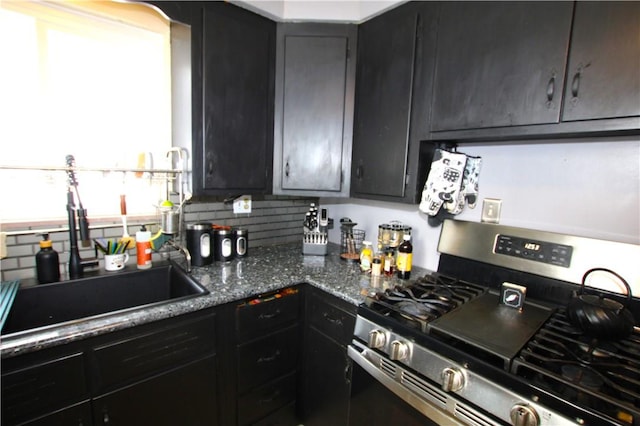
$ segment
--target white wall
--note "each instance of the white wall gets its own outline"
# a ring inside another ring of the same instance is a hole
[[[355,23],[359,23],[398,5],[407,0],[232,0],[233,3],[275,20],[280,21],[301,21]]]
[[[456,218],[480,222],[482,198],[498,198],[503,200],[501,218],[502,224],[636,244],[640,244],[640,137],[619,137],[607,139],[554,140],[524,144],[470,144],[461,146],[458,151],[483,157],[480,179],[480,201],[474,210],[467,208]],[[378,224],[398,220],[413,227],[414,253],[414,264],[431,269],[437,269],[438,256],[437,249],[440,227],[433,228],[428,225],[426,216],[418,211],[418,206],[353,199],[320,199],[321,206],[327,208],[337,224],[330,233],[330,241],[340,243],[339,219],[345,216],[360,224],[355,228],[366,229],[367,239],[376,240]]]

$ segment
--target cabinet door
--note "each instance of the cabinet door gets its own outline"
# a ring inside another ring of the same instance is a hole
[[[215,194],[270,193],[272,184],[274,72],[275,23],[225,2],[212,2],[203,7],[202,48],[202,71],[195,69],[194,80],[201,76],[202,109],[194,108],[194,113],[203,115],[194,120],[196,138],[194,149],[194,189],[195,193]],[[198,134],[202,135],[202,146],[198,140]]]
[[[353,196],[370,194],[403,197],[405,192],[406,167],[409,142],[409,131],[416,46],[416,33],[418,26],[418,16],[411,9],[402,8],[393,10],[360,25],[358,32],[358,53],[356,87],[356,103],[351,181]]]
[[[164,425],[168,426],[183,425],[218,425],[218,413],[215,395],[216,391],[215,356],[211,356],[166,373],[131,385],[94,399],[93,404],[94,425],[101,425]]]
[[[304,425],[346,425],[348,420],[350,389],[351,362],[344,347],[337,344],[311,326],[308,331],[304,376]]]
[[[640,116],[640,2],[607,2],[577,2],[576,5],[568,67],[568,74],[563,115],[563,121]]]
[[[274,165],[274,193],[308,195],[310,190],[315,195],[349,195],[349,185],[342,177],[350,172],[353,113],[353,96],[355,76],[355,59],[356,31],[355,25],[321,24],[279,24],[278,29],[278,46],[276,58],[276,103]]]
[[[566,57],[568,47],[573,7],[573,2],[445,2],[442,8],[438,37],[438,48],[434,86],[432,130],[437,131],[553,123],[559,121]]]

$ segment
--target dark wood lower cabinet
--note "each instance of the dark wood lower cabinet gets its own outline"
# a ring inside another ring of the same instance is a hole
[[[344,348],[311,327],[308,331],[308,341],[306,349],[306,359],[304,372],[305,392],[304,396],[305,402],[305,417],[304,422],[305,426],[322,425],[346,425],[348,417],[350,389],[351,362]]]
[[[348,423],[352,367],[352,363],[347,354],[346,347],[353,335],[356,307],[344,301],[315,288],[309,288],[306,301],[306,320],[302,399],[300,403],[304,426],[344,425]]]
[[[94,425],[126,425],[137,426],[147,424],[157,426],[188,425],[192,426],[216,424],[217,414],[215,360],[215,356],[210,356],[176,369],[150,378],[115,391],[98,397],[93,400],[93,411]]]
[[[353,334],[356,307],[321,290],[302,285],[257,298],[197,312],[2,360],[2,426],[63,426],[152,425],[156,426],[245,425],[269,426],[320,425],[340,426],[348,423],[352,367],[345,348]]]
[[[2,360],[2,426],[28,425],[32,426],[107,425],[214,425],[219,424],[217,396],[218,392],[215,313],[210,309],[124,330]]]
[[[228,420],[228,424],[247,425],[277,425],[290,426],[298,424],[295,413],[298,391],[300,353],[301,349],[301,328],[298,324],[302,307],[302,287],[298,286],[237,302],[233,313],[235,320],[235,345],[228,356],[227,366],[235,365],[236,375],[227,377],[230,384],[227,390],[234,392],[236,409],[235,420]]]

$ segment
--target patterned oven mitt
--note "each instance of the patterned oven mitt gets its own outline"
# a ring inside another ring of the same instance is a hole
[[[461,187],[457,200],[454,202],[445,202],[444,206],[447,211],[452,214],[459,214],[467,203],[472,210],[476,206],[478,197],[478,187],[479,175],[482,161],[482,157],[475,157],[467,156]]]
[[[423,192],[419,209],[423,212],[431,216],[435,216],[444,203],[452,203],[457,204],[460,194],[463,174],[467,160],[467,155],[438,149],[435,152],[431,167]]]

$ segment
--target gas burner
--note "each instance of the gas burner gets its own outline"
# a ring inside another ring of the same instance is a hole
[[[604,383],[604,380],[594,371],[586,367],[578,365],[566,364],[561,367],[561,372],[563,377],[576,385],[596,391],[600,390]]]
[[[398,302],[395,306],[397,307],[400,314],[404,315],[410,319],[416,318],[423,321],[427,321],[432,320],[436,318],[441,314],[439,310],[435,312],[434,311],[431,306],[424,304],[419,303],[415,301],[409,300],[405,300]]]
[[[631,338],[618,341],[603,341],[576,334],[574,328],[565,324],[566,318],[563,312],[556,312],[529,342],[514,361],[512,372],[527,380],[535,381],[539,386],[581,406],[586,406],[606,414],[613,418],[619,418],[618,413],[625,415],[634,411],[640,404],[640,364],[637,352],[640,348],[637,340],[639,336],[636,332]]]
[[[485,292],[484,288],[435,273],[423,277],[405,286],[397,286],[369,296],[365,300],[365,304],[374,311],[386,317],[394,318],[411,327],[419,329],[427,334],[427,324],[453,310],[458,308],[466,302]]]
[[[579,342],[577,345],[584,354],[594,359],[601,360],[608,359],[615,355],[619,351],[614,343],[607,341],[600,341],[596,339],[591,339],[582,335],[578,340]]]

